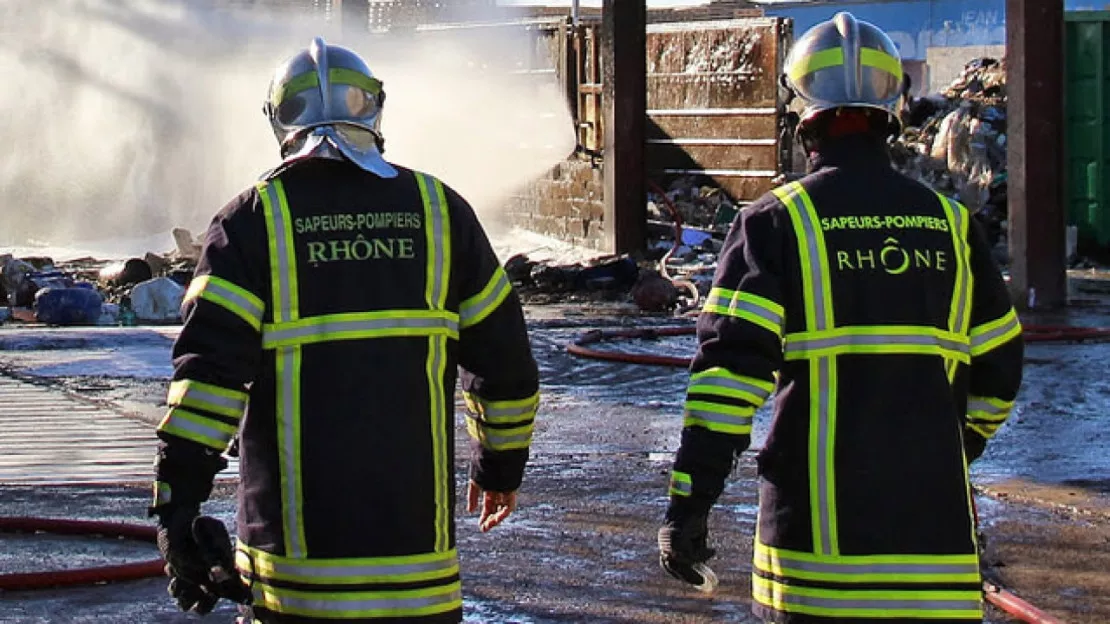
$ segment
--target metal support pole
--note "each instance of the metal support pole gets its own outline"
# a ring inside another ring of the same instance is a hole
[[[614,253],[633,253],[646,248],[647,222],[645,175],[645,133],[647,104],[646,63],[646,2],[642,0],[604,0],[603,7],[601,44],[603,93],[604,161],[603,167],[604,229],[607,248]]]
[[[1008,120],[1009,226],[1011,259],[1011,290],[1018,306],[1027,309],[1040,309],[1064,306],[1067,302],[1066,245],[1066,213],[1064,195],[1064,108],[1062,94],[1064,90],[1064,29],[1063,0],[1006,0],[1008,83]]]

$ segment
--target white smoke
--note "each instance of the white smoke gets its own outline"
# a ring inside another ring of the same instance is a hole
[[[487,227],[497,228],[499,209],[510,192],[539,176],[574,149],[574,130],[556,78],[509,72],[535,45],[521,29],[505,28],[380,36],[341,32],[336,25],[306,14],[229,13],[213,1],[101,0],[0,0],[0,245],[150,238],[178,226],[201,232],[216,211],[278,162],[276,142],[260,109],[274,68],[319,35],[358,51],[385,85],[388,94],[383,123],[389,160],[436,174],[473,202]]]

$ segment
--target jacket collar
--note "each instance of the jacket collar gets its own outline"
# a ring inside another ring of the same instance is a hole
[[[833,167],[848,168],[862,167],[891,166],[891,160],[885,140],[870,135],[853,135],[826,142],[809,155],[810,172],[815,172],[821,169]]]

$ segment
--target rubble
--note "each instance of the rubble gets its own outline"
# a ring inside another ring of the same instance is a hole
[[[184,293],[192,277],[201,248],[188,230],[177,228],[173,233],[177,249],[163,254],[149,252],[142,256],[120,261],[104,260],[87,257],[60,262],[44,257],[15,257],[10,254],[0,255],[0,322],[42,323],[50,325],[133,325],[137,323],[171,323],[180,321],[179,310]]]
[[[981,57],[968,63],[959,77],[941,93],[909,100],[903,110],[904,132],[892,142],[891,151],[895,166],[902,172],[959,201],[972,210],[986,227],[992,245],[1004,245],[1007,213],[1007,102],[1005,61]]]

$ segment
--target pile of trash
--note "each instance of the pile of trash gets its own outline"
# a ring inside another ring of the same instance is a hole
[[[0,305],[0,322],[9,320],[60,326],[85,325],[124,325],[170,323],[180,322],[180,308],[200,254],[200,246],[187,230],[179,229],[173,231],[177,249],[165,254],[150,253],[123,261],[105,261],[92,258],[83,258],[57,263],[47,257],[31,257],[17,258],[9,254],[0,254],[0,297],[6,305]]]
[[[940,93],[910,100],[903,111],[904,131],[894,142],[891,149],[895,167],[942,193],[956,198],[973,211],[986,227],[993,244],[1004,244],[1007,209],[1007,117],[1006,65],[1004,61],[982,57],[968,63],[959,77]]]

